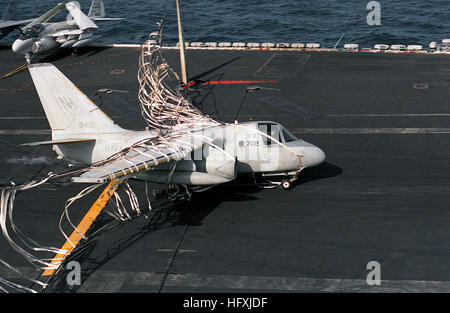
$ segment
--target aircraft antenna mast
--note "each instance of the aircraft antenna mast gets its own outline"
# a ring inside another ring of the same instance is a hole
[[[186,68],[185,51],[185,45],[184,41],[183,32],[181,21],[181,17],[179,4],[179,0],[176,0],[177,13],[178,29],[179,40],[180,56],[181,73],[182,79],[182,83],[187,86],[187,72]]]

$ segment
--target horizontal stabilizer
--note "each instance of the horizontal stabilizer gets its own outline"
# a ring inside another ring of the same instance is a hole
[[[108,18],[104,17],[94,17],[90,19],[97,22],[100,21],[119,21],[126,20],[126,18],[116,18],[112,17]]]
[[[63,139],[61,140],[57,140],[45,141],[28,143],[20,144],[23,146],[30,146],[49,145],[67,144],[74,143],[82,143],[96,141],[96,139]]]

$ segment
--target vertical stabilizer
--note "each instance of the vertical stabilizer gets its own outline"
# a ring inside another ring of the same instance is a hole
[[[54,139],[74,138],[78,138],[82,135],[94,135],[102,133],[118,132],[123,130],[117,125],[64,75],[52,64],[30,64],[29,69],[34,84],[51,128]]]
[[[17,5],[17,1],[15,0],[10,0],[3,15],[1,19],[2,20],[6,21],[7,20],[14,20],[16,19]]]
[[[89,9],[88,17],[93,18],[102,18],[106,16],[104,4],[103,0],[93,0],[91,4],[90,11]]]

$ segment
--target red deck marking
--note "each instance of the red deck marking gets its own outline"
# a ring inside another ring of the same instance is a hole
[[[277,83],[277,81],[275,80],[213,80],[209,81],[193,81],[189,82],[186,86],[188,88],[192,86],[199,85],[212,85],[233,84],[242,84],[263,83]]]

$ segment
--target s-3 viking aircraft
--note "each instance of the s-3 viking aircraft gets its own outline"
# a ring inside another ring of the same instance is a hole
[[[87,183],[103,183],[114,179],[131,178],[159,183],[168,183],[193,187],[216,185],[234,180],[237,175],[247,173],[261,173],[265,175],[280,175],[286,178],[282,182],[282,187],[288,190],[302,169],[318,165],[324,161],[325,155],[321,149],[294,136],[283,126],[274,122],[253,122],[238,124],[229,124],[221,123],[207,124],[202,121],[166,130],[152,129],[141,131],[125,130],[117,125],[52,64],[31,64],[29,70],[52,131],[52,141],[32,143],[27,145],[53,145],[53,149],[59,156],[92,165],[89,170],[77,177],[72,178],[72,182]]]
[[[103,0],[93,0],[88,15],[85,15],[80,9],[80,5],[77,1],[73,1],[66,3],[60,3],[55,7],[33,21],[21,29],[21,36],[15,40],[12,46],[12,50],[17,53],[25,54],[28,61],[34,55],[49,51],[58,48],[80,48],[85,46],[98,39],[101,35],[94,35],[94,32],[99,28],[94,21],[123,20],[123,18],[106,18]],[[50,23],[48,21],[65,8],[69,11],[66,21]]]
[[[4,13],[0,20],[0,39],[7,35],[15,29],[20,27],[20,26],[31,22],[35,19],[23,20],[16,20],[17,5],[17,1],[15,0],[11,0],[8,4]]]
[[[263,176],[282,176],[281,186],[288,190],[304,168],[316,166],[325,160],[325,154],[320,148],[297,138],[280,124],[268,121],[229,124],[216,121],[203,114],[183,95],[180,88],[175,92],[170,83],[176,81],[186,87],[187,77],[184,67],[182,81],[161,55],[161,37],[163,21],[158,32],[153,32],[142,46],[138,72],[139,92],[142,114],[149,127],[144,131],[125,130],[117,125],[52,64],[33,64],[28,67],[52,131],[52,140],[27,145],[53,145],[53,150],[60,156],[90,165],[80,176],[72,178],[73,183],[103,183],[114,180],[125,180],[130,178],[185,187],[187,194],[217,185],[234,180],[240,174],[252,174],[259,173]],[[180,40],[183,44],[179,9],[177,1]],[[180,48],[180,62],[185,65],[184,52]]]

